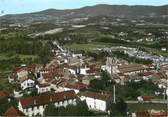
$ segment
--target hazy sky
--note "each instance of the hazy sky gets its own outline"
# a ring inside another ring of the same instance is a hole
[[[0,11],[4,10],[5,12],[3,13],[8,14],[12,14],[23,13],[39,11],[44,10],[49,8],[62,9],[68,9],[79,8],[85,6],[89,6],[97,4],[107,4],[118,5],[122,4],[127,5],[154,5],[156,6],[168,4],[168,0],[0,0]],[[2,16],[2,11],[1,14]]]

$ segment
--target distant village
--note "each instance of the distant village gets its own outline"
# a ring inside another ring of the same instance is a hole
[[[14,84],[18,87],[14,90],[12,94],[7,91],[0,91],[0,98],[8,98],[9,102],[11,97],[18,99],[18,109],[14,107],[10,107],[4,114],[6,116],[11,116],[11,113],[15,113],[17,117],[18,116],[35,116],[39,115],[44,116],[44,112],[47,105],[51,104],[51,103],[58,107],[70,105],[76,105],[78,100],[85,101],[89,109],[89,110],[105,112],[109,113],[108,109],[111,103],[116,103],[115,89],[116,90],[115,84],[113,88],[113,92],[95,92],[88,90],[91,81],[95,79],[100,79],[101,71],[106,71],[111,76],[111,80],[113,80],[118,84],[125,85],[125,83],[131,81],[138,82],[142,80],[152,80],[152,82],[160,88],[165,90],[165,97],[168,96],[167,82],[168,72],[168,64],[160,64],[159,67],[156,63],[145,65],[141,64],[129,63],[126,61],[118,59],[115,57],[107,57],[105,61],[95,61],[93,57],[88,56],[84,56],[80,53],[76,54],[58,45],[57,42],[52,42],[56,47],[52,49],[52,53],[54,54],[54,58],[45,66],[39,64],[35,65],[24,65],[18,66],[13,68],[12,72],[8,78],[9,83]],[[132,100],[133,102],[138,103],[146,103],[151,102],[166,103],[166,100],[157,99],[153,96],[142,96],[137,97],[137,100]],[[147,114],[152,116],[152,117],[158,114],[163,115],[166,113],[162,111],[147,111],[142,114]],[[38,95],[27,97],[22,98],[24,94],[30,94],[35,90],[37,90]],[[136,117],[143,112],[137,112],[135,113],[131,113],[131,115]],[[162,92],[155,92],[156,96]],[[130,49],[127,53],[131,53]],[[128,103],[130,101],[125,101]]]

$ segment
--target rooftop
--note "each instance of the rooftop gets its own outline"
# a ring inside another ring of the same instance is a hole
[[[22,112],[15,108],[16,107],[11,106],[5,113],[4,116],[25,116]]]
[[[88,91],[84,91],[86,92],[80,92],[79,95],[80,96],[90,97],[95,99],[106,100],[111,96],[110,94],[106,93],[99,93]]]
[[[146,68],[142,66],[144,65],[136,64],[129,64],[127,65],[123,65],[119,66],[119,69],[121,73],[124,73],[138,71],[143,70]]]
[[[42,96],[38,96],[30,97],[23,99],[20,100],[20,102],[23,108],[28,108],[40,105],[43,105],[48,104],[54,102],[58,102],[70,99],[72,99],[76,98],[75,92],[72,90],[68,91],[66,91],[57,93],[53,93],[48,95]]]

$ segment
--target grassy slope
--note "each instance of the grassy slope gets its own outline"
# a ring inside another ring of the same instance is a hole
[[[39,56],[33,55],[24,55],[18,54],[10,56],[7,55],[9,54],[4,53],[0,53],[0,60],[4,60],[8,59],[13,58],[16,56],[19,56],[19,58],[23,59],[30,58],[35,59]]]

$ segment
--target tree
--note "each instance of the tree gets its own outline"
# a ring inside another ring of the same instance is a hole
[[[119,102],[118,100],[116,104],[112,104],[110,108],[110,116],[126,116],[127,114],[127,105],[124,101],[123,99],[119,99]]]
[[[103,80],[93,79],[95,80],[91,80],[90,84],[90,88],[94,90],[103,90],[104,88],[104,82],[101,81]]]
[[[0,115],[3,115],[6,111],[6,110],[12,106],[18,107],[17,106],[17,101],[15,99],[11,99],[9,102],[8,98],[2,98],[4,99],[0,99]]]
[[[101,71],[101,79],[97,79],[91,80],[90,84],[90,88],[95,91],[104,90],[111,90],[112,85],[116,82],[114,80],[113,82],[109,73],[105,71]]]
[[[57,115],[58,111],[57,107],[56,109],[54,105],[55,104],[51,104],[47,106],[45,110],[45,115],[49,116],[53,116]]]
[[[110,74],[106,71],[101,71],[101,78],[104,82],[108,82],[111,78]]]
[[[38,56],[39,54],[39,58],[42,64],[46,65],[49,60],[50,54],[50,50],[48,46],[42,46],[40,50],[39,51]]]

